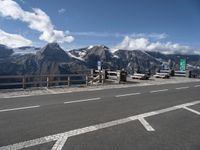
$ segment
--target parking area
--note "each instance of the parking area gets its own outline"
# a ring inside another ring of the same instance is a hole
[[[198,111],[199,113],[200,111],[200,104],[196,105],[189,107],[191,108]]]
[[[200,122],[200,116],[187,110],[181,109],[179,110],[173,111],[166,113],[150,117],[145,120],[151,125],[151,127],[156,130],[152,132],[147,131],[143,126],[138,120],[121,125],[94,132],[88,133],[75,137],[69,138],[63,149],[78,150],[94,150],[92,149],[99,150],[120,150],[124,149],[129,150],[129,149],[140,150],[147,150],[151,149],[158,150],[170,150],[174,149],[179,150],[200,150],[200,132],[199,128]],[[192,107],[200,108],[200,105],[196,105]]]
[[[200,138],[200,131],[198,130],[200,122],[200,117],[190,113],[183,110],[179,110],[174,112],[169,112],[169,113],[151,117],[147,119],[147,120],[155,130],[154,132],[149,132],[145,130],[141,124],[137,121],[132,122],[122,125],[95,132],[85,134],[80,136],[69,138],[63,149],[78,150],[94,150],[92,149],[99,150],[120,150],[124,149],[129,150],[129,149],[140,150],[147,150],[151,149],[158,150],[170,150],[174,149],[179,150],[199,150],[200,146],[199,140]]]
[[[160,150],[170,150],[174,149],[179,150],[200,150],[200,132],[199,128],[200,122],[200,112],[198,111],[200,107],[200,101],[194,101],[192,102],[174,106],[167,108],[133,116],[95,125],[82,128],[70,131],[36,139],[19,143],[13,145],[9,145],[5,147],[0,147],[0,150],[9,149],[20,149],[26,147],[27,150],[46,149],[59,150],[64,149],[77,150],[117,150],[125,149],[127,150],[131,149],[138,150],[147,150],[151,149]]]

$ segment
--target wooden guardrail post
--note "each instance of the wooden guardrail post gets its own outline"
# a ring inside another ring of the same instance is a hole
[[[102,70],[102,84],[104,84],[106,79],[106,70],[104,70],[106,69]]]
[[[26,87],[26,78],[27,77],[23,76],[22,83],[22,88],[25,89]]]
[[[47,84],[47,88],[49,88],[49,76],[47,76],[47,82],[46,80]]]
[[[120,85],[121,79],[121,71],[119,69],[117,72],[117,81]]]
[[[88,86],[88,76],[86,74],[86,86]]]
[[[70,86],[70,76],[68,76],[68,86]]]
[[[99,72],[99,83],[102,83],[102,74],[100,69]]]

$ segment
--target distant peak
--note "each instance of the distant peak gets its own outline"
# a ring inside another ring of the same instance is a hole
[[[6,45],[0,44],[0,48],[7,48],[8,50],[8,47]]]
[[[90,46],[89,45],[87,49],[91,49],[95,46],[91,45]]]
[[[87,49],[91,49],[95,48],[96,50],[96,48],[109,49],[107,46],[103,45],[91,45],[87,47]]]
[[[48,47],[61,49],[60,45],[58,43],[54,42],[53,43],[49,43],[45,46]]]
[[[106,46],[104,45],[100,45],[97,47],[101,47],[105,49],[110,49]]]

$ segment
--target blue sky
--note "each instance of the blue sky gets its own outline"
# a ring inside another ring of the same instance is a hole
[[[173,47],[183,49],[189,49],[189,47],[196,51],[200,48],[200,0],[55,0],[14,0],[20,6],[23,11],[27,12],[34,13],[33,8],[38,8],[44,12],[50,19],[50,22],[54,28],[52,31],[58,30],[63,32],[64,36],[70,36],[66,39],[62,39],[63,35],[56,36],[52,38],[44,36],[40,38],[42,33],[49,34],[45,31],[40,31],[34,27],[30,28],[30,24],[34,24],[29,19],[20,17],[16,19],[14,15],[2,12],[0,12],[0,29],[12,36],[12,34],[21,36],[26,39],[30,40],[32,45],[41,46],[48,42],[59,39],[62,46],[66,48],[71,48],[82,47],[90,45],[105,45],[117,48],[125,48],[129,49],[134,48],[154,49],[150,47],[158,49],[168,46],[168,48]],[[11,8],[7,7],[0,11],[6,11]],[[155,47],[156,44],[160,46]],[[6,0],[0,0],[2,2]]]

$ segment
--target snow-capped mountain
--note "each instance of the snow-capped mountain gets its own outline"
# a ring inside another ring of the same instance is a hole
[[[200,55],[176,55],[178,54],[170,55],[166,55],[156,52],[148,52],[137,50],[117,50],[113,52],[107,47],[102,45],[96,46],[90,46],[85,48],[70,50],[72,51],[65,51],[56,43],[51,43],[42,48],[26,47],[15,49],[9,48],[3,45],[0,45],[0,75],[29,75],[52,74],[63,74],[84,72],[90,69],[97,69],[97,62],[100,61],[102,62],[102,68],[105,69],[117,70],[118,69],[124,69],[131,73],[137,71],[144,72],[148,70],[154,71],[160,67],[163,62],[167,62],[170,60],[173,64],[178,64],[179,58],[186,58],[189,65],[195,68],[200,67]]]

